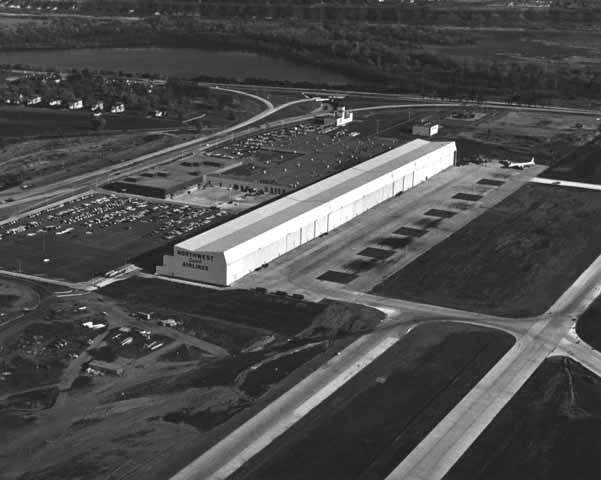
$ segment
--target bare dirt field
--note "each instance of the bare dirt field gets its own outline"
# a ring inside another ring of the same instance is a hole
[[[251,460],[230,478],[245,479],[330,480],[356,478],[383,479],[387,475],[513,344],[513,338],[503,333],[471,326],[434,324],[418,327],[379,357],[322,404],[303,418],[281,437]]]
[[[207,291],[169,282],[150,281],[150,287],[129,280],[103,292],[114,293],[118,300],[98,293],[48,298],[42,306],[0,332],[3,366],[11,371],[10,391],[0,391],[0,459],[3,479],[73,480],[85,477],[98,480],[109,478],[164,480],[344,348],[363,331],[371,330],[384,317],[380,312],[356,305],[336,303],[316,304],[286,297],[263,294],[263,301],[254,298],[252,292]],[[101,360],[124,369],[121,374],[103,373],[92,360]],[[135,313],[142,305],[146,311],[158,304],[148,321]],[[89,321],[107,325],[96,330],[82,324]],[[225,333],[231,332],[227,350],[220,345]],[[177,321],[174,327],[160,325],[169,316]],[[262,320],[278,330],[255,327]],[[283,324],[289,320],[296,334],[291,334]],[[154,305],[145,300],[160,291]],[[29,363],[14,364],[16,357],[28,359]],[[156,351],[152,346],[154,341],[162,343]]]
[[[380,295],[513,317],[542,314],[599,254],[601,249],[601,225],[598,220],[601,214],[601,196],[599,192],[542,185],[527,184],[515,193],[433,248],[404,268],[375,287],[372,292]]]
[[[168,312],[172,315],[184,314],[196,316],[198,320],[219,320],[232,329],[238,328],[255,329],[261,332],[273,332],[285,336],[293,336],[307,330],[320,317],[320,329],[325,333],[330,328],[335,328],[337,315],[340,329],[356,330],[353,325],[344,323],[355,315],[363,319],[364,311],[371,312],[371,309],[364,309],[360,307],[350,307],[343,304],[323,302],[315,303],[287,296],[276,295],[249,290],[217,290],[189,285],[168,282],[164,280],[135,277],[107,286],[101,290],[104,294],[123,302],[132,308],[147,311]]]
[[[36,307],[40,301],[41,297],[40,294],[34,287],[2,277],[0,277],[0,325],[12,320],[19,315],[25,310]]]
[[[598,479],[601,474],[599,455],[601,444],[600,422],[601,414],[601,380],[581,365],[565,357],[551,357],[544,362],[496,417],[483,433],[445,476],[443,480],[463,480],[467,478],[478,480],[497,480],[511,478],[517,480],[529,480],[534,479],[557,480],[570,478],[581,480]]]

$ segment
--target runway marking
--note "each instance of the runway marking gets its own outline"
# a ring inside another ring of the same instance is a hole
[[[580,182],[568,181],[535,177],[529,180],[532,183],[548,184],[553,185],[577,188],[592,190],[601,190],[601,185],[596,184],[584,183]]]
[[[327,374],[327,369],[335,369],[348,356],[358,354],[364,347],[371,337],[363,337],[352,344],[341,353],[280,397],[225,438],[171,478],[171,480],[190,480],[198,478],[205,480],[224,480],[230,476],[252,457],[257,454],[330,396],[393,345],[401,339],[398,337],[386,336],[365,352],[361,353],[359,359],[335,375],[333,379],[320,386],[316,392],[303,400],[303,389],[310,389],[312,383],[323,384],[323,376]],[[238,445],[248,445],[239,451]],[[287,414],[284,410],[288,408],[292,409]],[[232,457],[232,452],[239,452]],[[224,464],[221,459],[228,459]]]

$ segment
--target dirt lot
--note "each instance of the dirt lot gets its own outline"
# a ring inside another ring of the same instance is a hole
[[[80,320],[96,311],[109,325],[77,359],[72,359],[57,383],[29,392],[15,391],[11,398],[3,398],[7,407],[0,411],[0,440],[3,444],[0,460],[4,467],[2,478],[36,480],[89,478],[99,480],[108,478],[164,480],[333,356],[357,337],[358,332],[373,328],[383,318],[381,312],[363,307],[336,303],[314,304],[284,297],[246,292],[207,291],[169,282],[136,285],[133,280],[107,288],[104,292],[120,297],[118,301],[98,293],[61,299],[72,307],[57,313],[62,323],[75,322],[74,328],[80,328]],[[249,348],[217,356],[201,351],[205,342],[196,337],[191,314],[187,326],[159,327],[157,319],[166,317],[156,312],[149,321],[131,315],[142,303],[146,312],[157,303],[181,320],[177,307],[198,314],[213,314],[221,329],[260,332],[259,340],[243,341]],[[23,332],[23,328],[46,321],[48,308],[29,313],[26,324],[15,323],[9,344],[20,345],[25,338],[26,349],[33,351],[30,340],[47,343]],[[122,375],[99,374],[85,370],[93,356],[108,362],[115,362],[117,355],[125,369]],[[140,346],[155,339],[165,341],[165,345],[155,352]],[[252,326],[260,323],[278,327],[285,335]],[[159,291],[164,293],[150,305],[145,301]],[[298,332],[292,339],[288,330]],[[86,310],[79,310],[76,305],[87,306]]]
[[[32,286],[27,285],[20,282],[13,281],[6,278],[0,277],[0,326],[23,314],[23,309],[36,308],[40,301],[42,296],[41,292],[37,290]]]
[[[577,335],[587,343],[599,351],[601,351],[601,297],[596,299],[596,300],[578,320],[576,327]]]
[[[338,329],[352,331],[358,329],[349,321],[355,316],[360,320],[367,318],[372,314],[370,309],[338,303],[327,302],[315,303],[284,296],[260,293],[252,290],[228,290],[222,291],[182,284],[169,283],[163,280],[135,277],[107,286],[101,290],[103,294],[119,300],[133,309],[160,312],[164,315],[173,317],[184,316],[191,328],[194,323],[199,335],[220,336],[224,326],[236,333],[227,342],[233,342],[230,346],[245,347],[250,337],[257,339],[273,332],[283,336],[291,336],[304,332],[311,334],[311,326],[323,333]],[[243,342],[236,345],[235,337]]]
[[[601,380],[579,364],[567,358],[554,357],[545,361],[498,415],[482,434],[444,478],[444,480],[482,479],[493,480],[502,479],[529,480],[534,479],[557,480],[563,479],[596,480],[601,476],[601,464],[598,459],[601,446],[600,422],[601,414]]]
[[[302,419],[277,441],[247,463],[232,479],[329,479],[369,478],[375,480],[384,478],[491,367],[512,344],[514,339],[504,333],[468,326],[434,324],[415,328],[410,334],[388,350],[322,404]]]
[[[395,274],[390,276],[372,290],[375,294],[513,317],[542,314],[599,254],[601,249],[601,225],[598,220],[601,214],[601,195],[597,192],[543,185],[528,184]]]
[[[599,160],[601,153],[601,139],[597,138],[589,143],[577,149],[568,155],[556,165],[546,171],[541,176],[547,178],[588,183],[601,184],[601,163]]]
[[[138,255],[178,240],[210,225],[230,214],[216,210],[142,200],[110,194],[86,194],[86,195],[49,208],[43,211],[0,226],[0,266],[5,269],[53,276],[75,281],[84,281],[123,265]]]

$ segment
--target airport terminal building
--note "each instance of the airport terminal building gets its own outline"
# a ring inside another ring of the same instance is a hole
[[[228,285],[276,258],[311,240],[336,228],[380,203],[415,186],[456,163],[456,147],[454,142],[430,142],[423,140],[414,140],[285,196],[209,230],[175,245],[173,255],[165,255],[162,266],[157,266],[157,274],[217,285]]]

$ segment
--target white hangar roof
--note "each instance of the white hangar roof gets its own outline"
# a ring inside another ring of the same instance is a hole
[[[204,232],[177,244],[176,247],[191,251],[224,252],[312,209],[359,187],[374,179],[378,178],[416,160],[453,142],[432,142],[416,139],[301,189]]]

